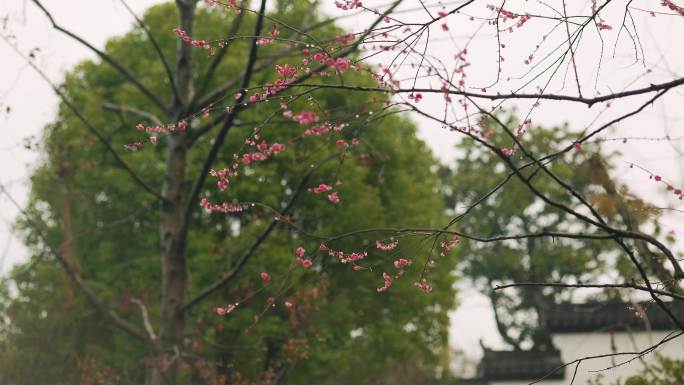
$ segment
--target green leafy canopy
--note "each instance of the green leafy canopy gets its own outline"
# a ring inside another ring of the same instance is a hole
[[[56,119],[44,129],[43,160],[31,177],[31,194],[27,212],[42,223],[40,229],[23,222],[17,224],[33,254],[31,260],[16,267],[4,284],[15,289],[2,292],[0,304],[6,315],[0,331],[0,372],[12,384],[66,384],[93,379],[94,383],[141,383],[149,351],[112,326],[74,290],[37,235],[44,231],[48,241],[74,262],[85,281],[128,320],[142,325],[140,312],[131,301],[132,297],[144,301],[151,315],[157,314],[161,275],[159,267],[158,204],[141,190],[65,106],[61,104]],[[440,349],[447,344],[448,311],[454,307],[454,258],[443,258],[428,276],[435,289],[429,296],[411,285],[429,256],[425,244],[402,238],[399,253],[413,259],[416,265],[386,293],[377,293],[383,269],[391,269],[392,257],[372,250],[373,271],[357,272],[331,260],[323,260],[316,271],[292,270],[293,250],[299,245],[315,251],[319,244],[286,226],[279,227],[230,286],[207,299],[188,316],[186,351],[210,366],[185,372],[186,380],[194,383],[209,370],[237,381],[258,381],[267,367],[289,366],[288,377],[292,383],[349,384],[365,380],[380,384],[386,373],[407,367],[433,374]],[[415,125],[395,113],[372,118],[362,132],[362,144],[339,171],[341,204],[337,207],[311,193],[300,197],[292,220],[317,234],[331,235],[365,227],[438,226],[445,222],[443,201],[436,188],[435,159],[425,144],[415,138]],[[101,62],[86,60],[67,73],[62,89],[115,148],[139,140],[135,116],[103,109],[104,103],[120,103],[163,115],[115,70]],[[189,292],[195,293],[226,272],[273,215],[257,207],[232,216],[194,211],[187,249],[190,276]],[[202,193],[215,201],[239,199],[279,207],[304,171],[323,156],[315,149],[330,144],[321,139],[314,145],[291,144],[294,148],[267,161],[230,185],[227,195],[218,191],[210,179]],[[134,27],[128,34],[108,40],[106,52],[118,59],[164,99],[168,97],[165,73],[142,30]],[[382,106],[383,100],[328,90],[293,101],[294,109],[365,112]],[[279,111],[277,103],[266,103],[241,114],[215,164],[228,166],[254,124]],[[178,38],[170,30],[177,25],[175,7],[169,3],[150,8],[143,17],[167,57],[173,57]],[[163,181],[164,146],[161,138],[158,147],[122,155],[142,179],[158,189]],[[235,14],[198,10],[195,36],[220,39]],[[239,74],[246,55],[249,40],[235,40],[208,90]],[[263,129],[268,142],[286,142],[302,129],[292,122],[275,119]],[[279,19],[296,25],[304,9],[310,24],[318,18],[306,1],[279,6]],[[193,180],[211,143],[212,134],[203,136],[189,153],[189,181]],[[375,244],[370,234],[338,242],[330,247],[341,249]],[[198,82],[212,58],[201,50],[195,53],[194,79]],[[249,297],[229,316],[217,317],[210,308]],[[276,73],[270,65],[254,75],[255,85],[274,80]],[[312,178],[312,185],[325,182],[316,176],[334,174],[338,165],[330,161]],[[331,38],[342,32],[331,24],[317,31],[318,39]],[[238,35],[249,36],[256,18],[246,14]],[[275,278],[265,288],[258,278],[266,270]],[[372,83],[366,74],[352,74],[355,84]],[[282,302],[297,302],[297,312],[287,311]],[[277,48],[264,46],[264,57]],[[268,306],[268,297],[275,297],[275,307]]]

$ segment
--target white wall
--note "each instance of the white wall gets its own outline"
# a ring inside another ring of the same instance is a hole
[[[665,338],[671,333],[666,331],[648,332],[642,332],[633,333],[623,332],[611,334],[603,332],[599,333],[579,333],[557,334],[552,337],[555,345],[561,352],[562,362],[567,363],[583,357],[614,353],[619,352],[624,353],[642,351]],[[654,352],[644,356],[641,360],[637,358],[630,362],[636,355],[626,355],[614,357],[599,358],[581,362],[574,385],[585,385],[588,379],[596,377],[598,373],[591,371],[600,371],[608,379],[624,378],[641,372],[644,362],[653,362],[656,353],[671,358],[684,358],[684,338],[678,338],[665,343]],[[566,368],[566,381],[562,382],[563,385],[570,384],[575,365]],[[615,365],[620,365],[611,369],[603,370]],[[506,383],[505,385],[513,385],[513,383]],[[503,382],[495,385],[504,385]]]
[[[561,351],[561,359],[565,364],[584,357],[608,354],[616,352],[625,353],[641,351],[655,344],[670,335],[670,331],[661,331],[648,333],[642,331],[631,333],[623,332],[611,334],[603,332],[597,333],[579,333],[557,334],[552,337],[554,345]],[[589,379],[598,377],[601,372],[604,377],[603,383],[607,384],[618,378],[624,379],[641,372],[643,367],[643,362],[653,362],[657,353],[666,357],[684,359],[684,337],[666,342],[654,352],[628,362],[636,355],[600,358],[584,361],[580,365],[573,385],[585,385]],[[550,380],[536,383],[540,385],[570,385],[575,367],[571,365],[566,368],[564,380]],[[527,385],[532,381],[494,381],[490,385]],[[615,365],[620,365],[614,368],[603,370]]]

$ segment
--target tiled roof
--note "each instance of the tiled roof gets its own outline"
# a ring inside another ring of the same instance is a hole
[[[564,378],[564,368],[556,371],[550,375],[550,373],[562,365],[560,351],[556,350],[544,351],[535,350],[527,351],[497,351],[485,349],[484,354],[478,368],[478,377],[488,381],[505,380],[528,380],[533,381],[549,375],[547,378],[552,379],[560,379]]]
[[[634,310],[630,309],[631,304],[623,302],[613,301],[612,302],[573,304],[559,304],[551,308],[548,315],[546,328],[549,333],[565,333],[630,330],[646,330],[650,324],[650,330],[672,330],[676,329],[666,313],[654,303],[643,303],[639,305],[644,311],[645,316],[641,318],[635,314]],[[684,320],[684,310],[681,305],[676,307],[669,303],[668,307],[678,319]]]

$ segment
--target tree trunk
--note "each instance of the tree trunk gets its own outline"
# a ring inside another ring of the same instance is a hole
[[[187,267],[184,253],[185,243],[181,229],[183,221],[183,212],[182,189],[185,175],[187,150],[184,137],[179,135],[170,135],[169,140],[164,187],[161,194],[168,200],[162,204],[160,218],[161,258],[162,274],[159,340],[163,361],[167,361],[164,372],[169,384],[173,384],[175,375],[177,361],[181,358],[176,355],[181,350],[185,324],[184,314],[178,310],[184,301],[187,283]],[[160,385],[160,382],[152,382],[151,385]],[[168,364],[169,356],[172,361]]]
[[[168,146],[164,184],[162,191],[163,201],[160,210],[160,232],[162,277],[159,328],[159,351],[156,364],[149,367],[146,379],[147,385],[172,385],[176,383],[177,369],[180,357],[185,329],[185,315],[180,309],[184,301],[187,287],[187,270],[185,254],[186,233],[183,229],[184,211],[183,189],[185,185],[185,176],[187,165],[187,134],[180,131],[168,136]],[[178,97],[174,99],[169,116],[175,122],[188,112],[184,110],[193,94],[192,73],[192,47],[178,40],[175,76],[174,82],[178,91]],[[197,0],[176,0],[180,18],[180,28],[192,35]]]

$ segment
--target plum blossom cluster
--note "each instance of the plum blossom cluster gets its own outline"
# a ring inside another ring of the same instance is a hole
[[[329,255],[336,257],[341,263],[346,264],[354,264],[358,261],[364,260],[367,255],[367,251],[361,252],[354,252],[346,254],[342,251],[337,251],[329,250]]]
[[[222,5],[226,5],[230,7],[236,7],[239,12],[239,8],[237,8],[237,0],[204,0],[205,4],[210,7],[213,6]]]
[[[303,136],[322,136],[327,134],[331,132],[331,130],[335,132],[342,132],[347,125],[343,123],[333,125],[329,123],[324,123],[326,124],[321,124],[313,126],[304,131]]]
[[[422,291],[426,293],[428,293],[432,291],[432,286],[428,283],[427,282],[425,278],[424,278],[419,281],[414,283],[414,287],[415,286]]]
[[[136,151],[144,146],[142,142],[133,142],[135,143],[124,144],[123,147],[125,150],[130,152],[135,151]]]
[[[378,250],[385,251],[390,251],[396,248],[398,244],[398,240],[397,240],[393,237],[391,237],[388,243],[384,243],[380,240],[376,240],[376,247]]]
[[[524,135],[526,131],[525,126],[529,127],[530,125],[531,127],[532,120],[531,118],[527,118],[522,122],[517,125],[516,136],[520,137]]]
[[[393,264],[394,264],[395,268],[399,269],[403,269],[404,267],[409,266],[412,264],[412,261],[408,259],[404,258],[400,258],[400,259],[395,260]]]
[[[229,183],[228,177],[233,176],[237,176],[237,172],[228,168],[224,168],[224,169],[216,171],[217,170],[210,170],[210,175],[219,179],[217,183],[218,188],[222,191],[228,187]]]
[[[671,191],[674,195],[678,196],[679,199],[682,200],[682,189],[678,188],[676,188],[670,184],[668,182],[664,181],[662,177],[658,175],[652,175],[648,178],[660,183],[664,183],[666,186],[667,191]]]
[[[521,15],[504,9],[488,3],[487,7],[488,9],[497,13],[497,19],[488,22],[492,25],[496,25],[499,19],[503,22],[510,20],[517,20],[515,27],[520,28],[527,22],[532,18],[529,14],[525,14]],[[513,32],[513,27],[509,27],[508,30],[509,32]]]
[[[596,23],[597,28],[600,30],[611,30],[612,28],[613,27],[601,21],[600,21]]]
[[[313,264],[312,260],[309,258],[304,258],[305,253],[306,255],[306,250],[302,247],[301,246],[296,248],[295,252],[295,256],[296,256],[295,262],[300,265],[307,269],[311,267]]]
[[[312,188],[308,188],[306,191],[315,194],[322,194],[332,190],[333,186],[327,184],[321,183],[318,187]],[[331,202],[335,204],[339,204],[340,200],[338,192],[333,192],[327,195],[327,199]],[[342,184],[338,181],[336,185]]]
[[[245,204],[239,204],[224,202],[220,204],[216,204],[209,202],[206,198],[202,198],[200,202],[200,206],[210,211],[215,212],[230,213],[234,213],[241,212],[245,210]]]
[[[158,138],[158,134],[165,133],[172,133],[178,131],[185,131],[188,126],[186,120],[181,120],[176,124],[172,123],[165,125],[146,126],[140,122],[136,126],[136,130],[149,134],[153,134],[148,137],[149,142],[153,145],[157,144]],[[126,151],[136,151],[144,146],[144,142],[133,142],[135,143],[125,144],[123,146]]]
[[[261,272],[260,275],[260,279],[265,283],[269,283],[272,279],[271,275],[267,272]]]
[[[342,46],[345,46],[351,44],[355,39],[355,38],[354,34],[349,33],[349,34],[340,35],[336,36],[335,41],[337,43]]]
[[[418,103],[423,99],[423,95],[419,92],[415,92],[417,93],[412,93],[408,95],[408,99],[415,101],[417,103]]]
[[[270,145],[264,140],[256,146],[258,151],[243,154],[241,161],[242,165],[247,165],[257,161],[263,161],[286,150],[286,146],[279,143],[274,143]],[[233,177],[237,177],[239,164],[236,161],[231,168],[224,168],[220,170],[210,170],[210,175],[219,179],[217,183],[218,188],[222,191],[228,188],[229,184],[229,178]],[[244,205],[227,203],[217,204],[213,204],[203,198],[199,204],[207,210],[226,213],[244,211]],[[248,140],[248,144],[254,145],[254,142]]]
[[[302,111],[296,115],[292,115],[292,110],[287,110],[282,114],[286,117],[288,117],[302,125],[307,125],[313,123],[318,122],[320,118],[317,113],[306,111]]]
[[[249,97],[250,102],[254,103],[268,99],[268,97],[276,94],[287,88],[289,85],[287,81],[279,78],[275,80],[274,84],[269,83],[265,83],[262,87],[263,91],[262,93],[255,93]]]
[[[510,19],[515,19],[519,17],[520,16],[512,12],[496,6],[492,4],[487,4],[487,9],[498,13],[500,19],[501,18],[504,22]]]
[[[322,136],[327,134],[330,132],[329,128],[325,125],[317,125],[312,127],[311,127],[304,131],[303,136]]]
[[[287,64],[281,66],[277,64],[275,66],[276,70],[282,77],[275,80],[274,84],[266,83],[262,85],[263,92],[256,92],[249,97],[250,102],[254,103],[267,100],[271,96],[275,95],[289,87],[288,81],[297,73],[298,69]],[[238,93],[234,96],[238,99],[242,97],[242,93]]]
[[[372,72],[371,70],[371,75],[378,84],[379,87],[389,87],[393,86],[398,88],[400,85],[400,81],[394,78],[394,74],[392,72],[390,68],[385,67],[381,67],[380,72]]]
[[[314,188],[308,188],[307,191],[310,192],[317,194],[320,194],[331,190],[334,188],[330,185],[328,185],[326,184],[322,183],[318,186]]]
[[[188,126],[187,122],[184,120],[180,120],[177,124],[171,123],[165,125],[145,126],[144,124],[140,123],[136,125],[136,129],[143,132],[150,133],[172,133],[178,131],[185,131]]]
[[[274,25],[270,33],[269,33],[271,37],[270,38],[266,38],[266,37],[258,39],[256,42],[257,45],[269,45],[274,43],[276,38],[279,36],[280,32],[277,28],[278,27]]]
[[[340,202],[340,200],[338,192],[334,192],[330,194],[328,194],[327,198],[331,203],[335,204],[339,204]]]
[[[680,200],[684,200],[684,190],[681,188],[673,186],[672,184],[663,179],[663,177],[648,170],[643,167],[636,165],[633,163],[629,163],[629,169],[636,167],[649,174],[649,179],[653,180],[657,183],[665,184],[667,191],[673,194]]]
[[[233,303],[235,304],[230,304],[225,307],[214,307],[212,310],[214,313],[220,316],[226,315],[230,313],[235,310],[239,303]]]
[[[438,18],[443,19],[450,15],[449,14],[445,9],[443,9],[437,12],[438,16]],[[442,30],[444,31],[448,31],[449,29],[448,25],[446,23],[442,23],[441,26]]]
[[[502,148],[500,151],[502,155],[506,156],[510,156],[514,155],[517,151],[517,147],[515,144],[513,147],[509,148]]]
[[[385,272],[382,273],[383,279],[383,286],[376,288],[377,292],[384,292],[388,290],[391,286],[394,280],[398,279],[404,275],[405,273],[404,267],[410,266],[413,262],[411,260],[403,258],[395,260],[393,264],[398,271],[394,276]]]
[[[335,3],[336,7],[342,10],[351,10],[357,8],[362,8],[363,6],[362,2],[359,0],[354,0],[338,1],[336,0]]]
[[[347,59],[341,57],[335,58],[331,57],[323,52],[319,52],[312,55],[311,58],[313,60],[330,67],[334,67],[341,73],[343,73],[350,68],[351,65]]]
[[[458,82],[458,89],[463,90],[465,89],[466,68],[470,67],[470,63],[467,59],[468,52],[467,48],[465,48],[458,52],[454,57],[460,64],[452,71],[461,77]],[[446,92],[448,89],[448,85],[443,85],[442,89]],[[445,94],[445,99],[449,96]],[[463,107],[466,108],[467,104]]]
[[[676,4],[669,0],[661,0],[661,5],[679,13],[683,15],[684,15],[684,7]]]
[[[450,240],[444,240],[440,242],[440,245],[442,249],[442,255],[443,255],[451,251],[454,247],[460,243],[460,238],[458,235],[454,235]]]
[[[243,165],[248,165],[254,162],[263,161],[274,155],[276,155],[285,151],[286,147],[284,144],[276,143],[269,145],[266,141],[262,141],[261,143],[256,146],[258,151],[243,154],[241,161]]]
[[[336,140],[335,144],[337,147],[344,148],[352,146],[358,145],[359,142],[357,138],[352,138],[351,142],[350,143],[344,140],[345,139],[340,139]]]
[[[336,251],[331,249],[324,244],[319,245],[319,252],[326,253],[330,256],[336,258],[340,262],[344,264],[351,264],[354,271],[359,271],[362,267],[355,263],[362,260],[367,256],[367,251],[362,252],[358,252],[346,253],[342,251]]]
[[[287,79],[292,77],[298,72],[297,68],[293,67],[288,64],[284,64],[283,66],[276,64],[275,67],[276,71],[284,78]]]
[[[241,163],[244,165],[248,165],[254,162],[267,160],[270,157],[285,151],[286,147],[284,144],[274,143],[270,145],[264,140],[257,145],[254,141],[248,139],[247,144],[256,145],[257,151],[246,153],[241,156]],[[234,162],[231,168],[226,168],[219,170],[210,170],[210,175],[219,179],[217,183],[218,188],[222,191],[229,187],[229,178],[238,176],[237,170],[239,166],[238,162]],[[233,156],[238,159],[238,155]]]
[[[187,33],[187,32],[180,28],[176,27],[171,30],[185,43],[189,44],[195,47],[204,48],[210,48],[210,44],[204,40],[196,40],[191,38]]]
[[[391,286],[393,282],[394,278],[393,276],[385,272],[382,273],[383,279],[383,286],[376,288],[377,292],[383,292],[388,290]]]

